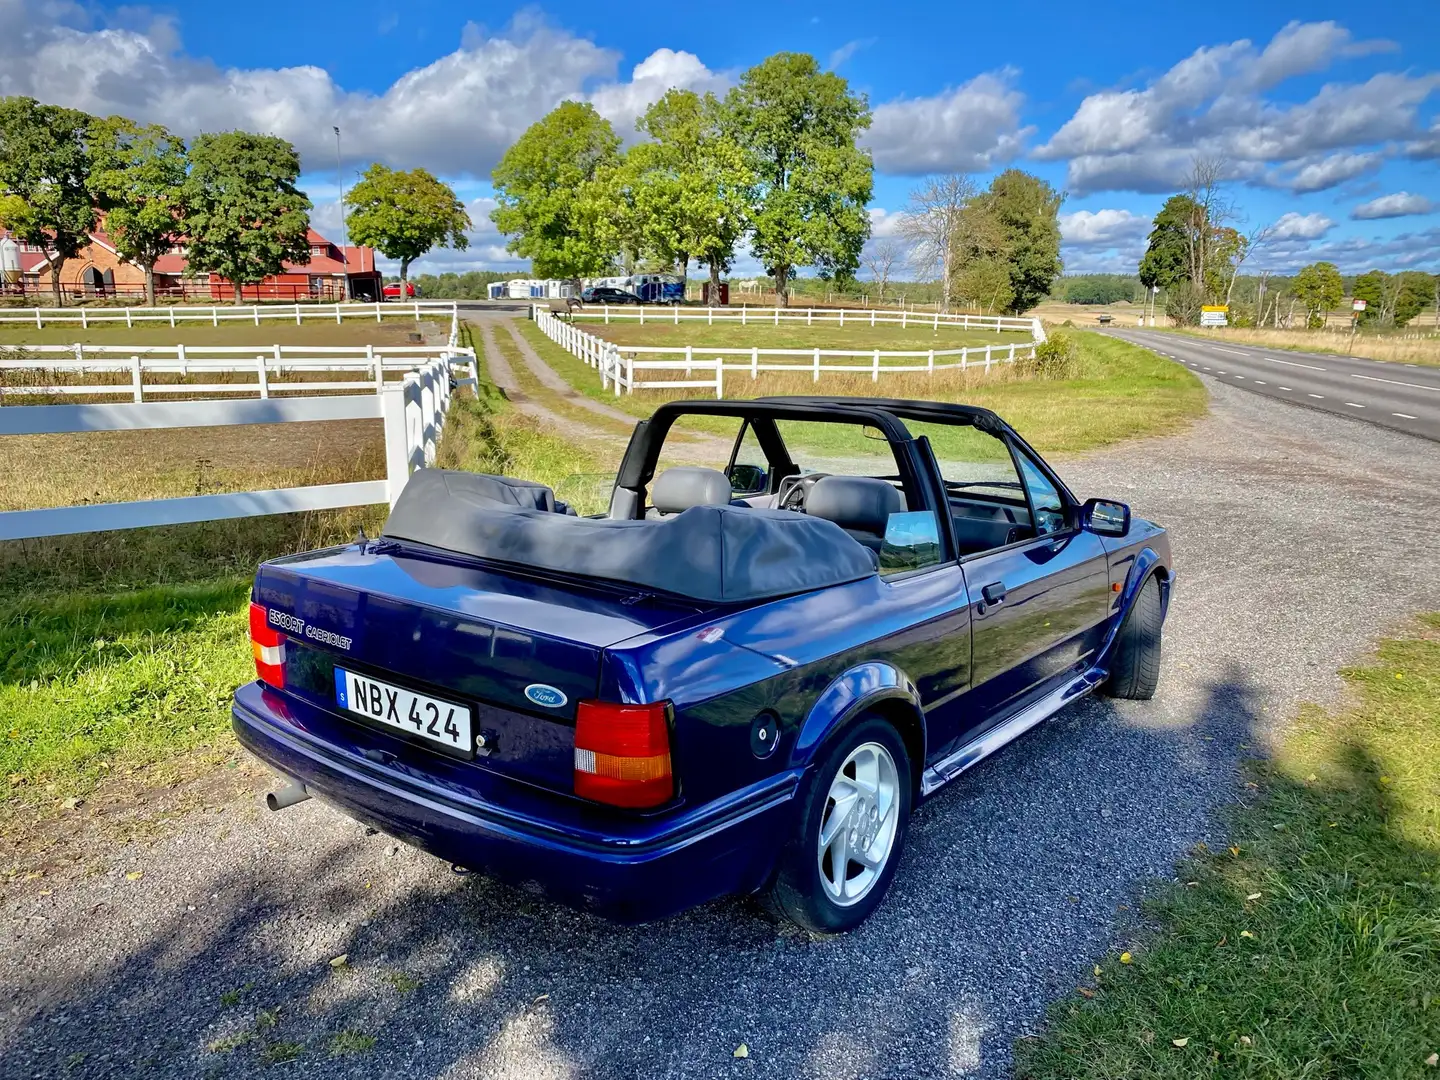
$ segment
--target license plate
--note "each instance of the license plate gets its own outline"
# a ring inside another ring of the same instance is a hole
[[[335,680],[337,702],[342,708],[383,725],[466,754],[472,752],[471,713],[466,706],[434,698],[336,667]]]

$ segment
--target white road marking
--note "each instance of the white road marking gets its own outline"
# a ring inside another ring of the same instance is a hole
[[[1291,391],[1292,388],[1282,385],[1278,387],[1283,391]]]
[[[1413,420],[1418,418],[1409,414],[1397,413],[1392,413],[1392,416],[1400,418],[1409,419]]]
[[[1261,357],[1266,361],[1283,365],[1302,368],[1310,370],[1325,371],[1326,368],[1313,365],[1302,364],[1294,362],[1280,360],[1269,357]]]
[[[1234,377],[1238,380],[1244,380],[1245,378],[1244,376],[1240,375],[1235,375]]]
[[[1268,385],[1265,381],[1259,380],[1253,380],[1255,381],[1257,385]]]
[[[1222,375],[1226,374],[1226,371],[1222,369],[1218,370],[1217,369],[1217,374]]]
[[[1246,353],[1237,350],[1216,346],[1212,346],[1214,349],[1234,355],[1244,356]]]
[[[1203,369],[1208,371],[1211,369],[1206,365],[1202,365]]]
[[[1315,399],[1323,400],[1325,396],[1312,393],[1311,392],[1308,396]]]
[[[1375,381],[1412,388],[1427,390],[1434,392],[1440,393],[1440,387],[1392,380],[1352,373],[1350,377],[1371,381]]]
[[[1366,406],[1356,403],[1347,401],[1343,403],[1348,406],[1358,408],[1365,408]]]

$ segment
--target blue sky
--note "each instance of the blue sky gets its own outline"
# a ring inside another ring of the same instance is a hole
[[[469,252],[439,252],[416,271],[513,266],[489,222],[488,169],[519,132],[565,97],[589,99],[627,135],[638,112],[672,85],[723,92],[744,68],[781,49],[809,51],[868,95],[876,116],[867,140],[878,166],[872,214],[877,236],[893,233],[911,188],[927,171],[966,171],[981,181],[1009,164],[1037,172],[1068,193],[1062,212],[1067,270],[1133,270],[1152,216],[1197,154],[1224,157],[1245,230],[1274,226],[1251,266],[1283,271],[1325,257],[1350,270],[1440,267],[1440,5],[1433,0],[1389,0],[1364,6],[1319,0],[1287,5],[1221,0],[1183,11],[1151,3],[1067,5],[776,3],[737,19],[733,9],[680,5],[550,3],[519,9],[426,0],[290,6],[181,3],[118,7],[55,0],[0,0],[0,91],[166,123],[183,134],[237,127],[283,134],[301,148],[318,226],[338,235],[333,125],[341,126],[345,176],[376,158],[403,168],[422,164],[455,183],[477,222]]]

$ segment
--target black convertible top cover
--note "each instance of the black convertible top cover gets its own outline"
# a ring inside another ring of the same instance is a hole
[[[732,603],[766,599],[859,580],[877,573],[873,555],[830,521],[788,511],[726,506],[695,506],[671,517],[647,520],[584,519],[540,508],[554,501],[535,497],[534,484],[509,478],[427,468],[411,475],[383,530],[383,535],[499,562],[610,581],[711,602]]]

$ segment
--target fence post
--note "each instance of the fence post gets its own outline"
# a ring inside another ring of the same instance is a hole
[[[820,350],[818,347],[814,349],[814,362],[813,381],[818,383],[820,376],[820,365],[821,357]]]
[[[143,402],[143,384],[141,362],[139,355],[131,355],[131,367],[133,399],[137,404]]]
[[[716,395],[717,399],[723,398],[723,357],[716,357],[715,361],[716,367]]]
[[[175,310],[173,305],[168,309],[169,313],[169,320],[171,329],[175,327]]]
[[[609,348],[601,350],[597,361],[602,383],[602,391],[609,389],[610,367],[610,357]]]
[[[212,324],[214,327],[218,327],[218,310],[216,306],[212,305]]]
[[[813,323],[813,308],[807,308],[807,326],[812,325]]]
[[[382,313],[381,304],[378,300],[375,304],[375,311],[377,324],[382,322]]]
[[[297,326],[301,325],[302,319],[300,307],[297,301],[295,305],[295,317]]]
[[[75,360],[78,368],[83,365],[83,345],[77,341],[73,346]]]
[[[934,359],[935,353],[933,348],[929,351],[927,363],[927,374],[933,377],[934,369]]]
[[[987,344],[985,347],[985,371],[988,375],[990,371],[992,359],[991,354],[991,345]]]
[[[713,325],[713,306],[707,305],[707,325]]]
[[[742,328],[747,324],[746,320],[747,318],[747,311],[748,305],[742,303],[741,307],[742,311]]]
[[[690,344],[685,347],[685,354],[686,376],[688,380],[692,375],[693,353],[693,348]]]
[[[88,328],[87,315],[86,309],[81,305],[80,311],[82,326],[82,328]]]
[[[752,381],[758,378],[758,347],[752,347],[752,360],[751,367]]]
[[[934,314],[933,319],[933,323],[932,330],[938,330],[938,317],[939,313],[937,307],[937,310]]]
[[[902,329],[907,328],[908,310],[902,307]]]
[[[342,321],[341,309],[339,303],[336,303],[335,308],[336,325],[340,325]]]
[[[839,324],[842,329],[844,325],[845,309],[841,308],[839,311]]]
[[[418,323],[420,316],[419,302],[417,299],[414,303],[414,318]]]
[[[626,393],[633,395],[634,387],[634,365],[635,355],[632,351],[626,358],[625,371],[626,369]]]
[[[779,321],[779,314],[778,297],[777,299],[777,305],[774,309],[774,325],[778,327]]]
[[[36,325],[38,329],[43,329],[43,326],[41,312],[41,310],[38,306],[35,310]]]
[[[880,351],[878,348],[874,350],[872,374],[872,381],[878,382],[880,366]]]
[[[126,309],[126,316],[127,328],[133,328],[132,315],[132,309],[127,304]]]
[[[871,309],[870,314],[870,326],[873,328],[876,324],[876,309]]]
[[[260,399],[268,399],[269,395],[265,356],[262,354],[256,357],[257,370],[259,393]]]
[[[1011,343],[1009,347],[1009,353],[1008,362],[1013,365],[1015,358],[1015,344]]]
[[[960,369],[962,373],[967,369],[968,361],[968,347],[964,347],[961,351]]]
[[[284,370],[282,364],[282,347],[279,343],[272,345],[272,350],[273,360],[277,376],[283,376]]]
[[[643,304],[639,307],[639,325],[644,327],[645,312],[645,308]]]
[[[408,479],[409,471],[409,458],[406,426],[404,384],[399,383],[386,388],[381,394],[384,435],[388,497],[391,507],[395,505]]]
[[[604,321],[605,325],[609,325],[609,317],[608,302],[604,306]]]
[[[185,351],[185,346],[179,343],[176,348],[177,354],[177,359],[182,376],[188,376],[188,364]]]

